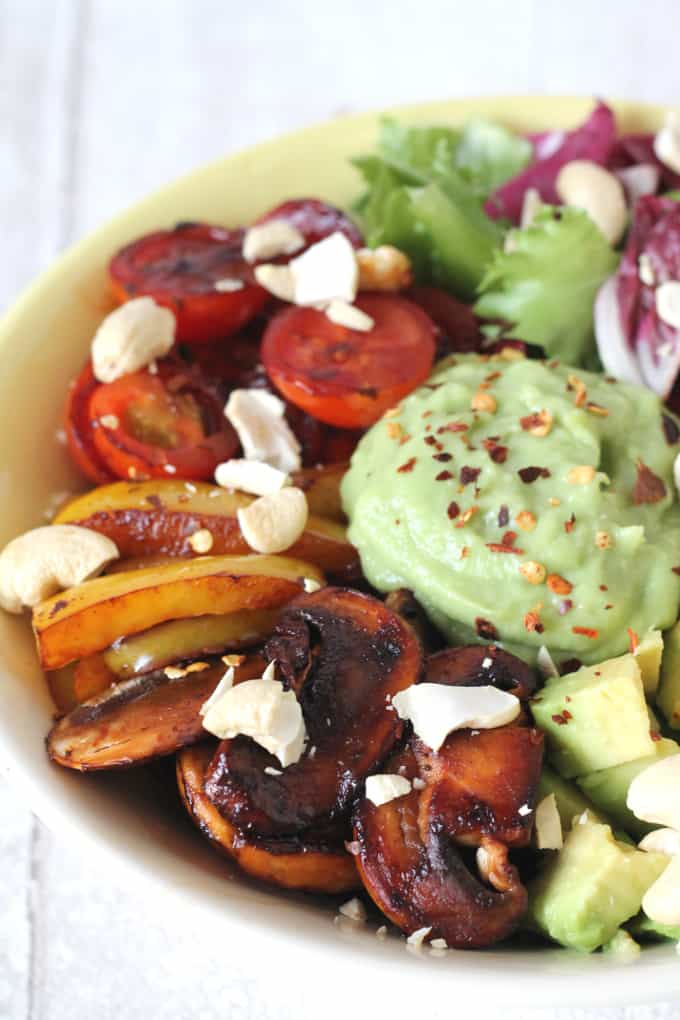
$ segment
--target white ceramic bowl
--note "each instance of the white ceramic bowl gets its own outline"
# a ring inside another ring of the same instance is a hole
[[[274,942],[279,960],[302,951],[305,971],[337,978],[342,967],[375,988],[389,988],[392,1001],[441,1003],[452,994],[457,1007],[468,1001],[488,1005],[610,1005],[676,999],[680,993],[680,966],[673,944],[644,949],[640,961],[624,967],[604,955],[583,956],[558,949],[503,948],[481,952],[407,953],[403,939],[377,940],[374,925],[355,931],[333,924],[334,906],[280,894],[240,878],[188,824],[184,825],[129,773],[123,775],[81,776],[49,764],[43,746],[53,712],[26,621],[0,614],[0,759],[26,794],[31,807],[50,827],[94,848],[103,861],[113,859],[219,917],[225,944],[255,933],[259,944]],[[77,483],[56,437],[67,384],[84,360],[95,327],[107,308],[105,267],[109,256],[123,243],[144,232],[190,218],[232,224],[244,223],[284,198],[310,194],[346,205],[359,185],[347,157],[372,148],[378,116],[371,114],[345,118],[267,143],[204,167],[144,200],[72,248],[22,296],[0,324],[3,369],[0,378],[0,543],[42,521],[49,495]],[[580,122],[590,107],[589,99],[509,98],[434,103],[394,111],[407,120],[461,122],[473,114],[495,117],[517,129],[565,128]],[[620,125],[628,130],[653,130],[663,118],[662,108],[615,103]]]

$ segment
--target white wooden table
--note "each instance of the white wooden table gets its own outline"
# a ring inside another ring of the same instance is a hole
[[[0,309],[66,245],[151,188],[209,158],[295,126],[351,110],[433,97],[502,92],[594,93],[671,102],[679,101],[677,72],[680,4],[671,0],[435,0],[393,0],[388,4],[349,0],[331,6],[320,0],[262,0],[258,3],[209,0],[0,0]],[[361,1015],[362,992],[343,974],[326,999],[311,1001],[305,992],[305,962],[281,989],[267,987],[267,965],[254,946],[224,946],[192,915],[169,919],[152,892],[128,887],[127,881],[44,828],[0,776],[0,1020],[145,1020],[307,1018]],[[597,1011],[602,1020],[666,1020],[680,1016],[680,1007]],[[558,1003],[542,1017],[594,1020],[594,1012],[559,1010]],[[398,1005],[385,999],[385,1015],[401,1016]],[[435,1003],[423,1005],[429,1016],[440,1016]]]

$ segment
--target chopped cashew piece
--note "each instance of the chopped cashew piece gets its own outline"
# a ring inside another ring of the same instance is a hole
[[[250,263],[283,255],[292,254],[305,246],[305,239],[301,232],[285,219],[273,219],[263,223],[254,225],[247,229],[244,238],[242,252],[244,259]]]
[[[317,580],[313,578],[309,578],[305,577],[303,581],[303,586],[305,593],[313,593],[319,590],[322,586]]]
[[[668,281],[661,284],[656,288],[655,295],[655,300],[656,310],[659,318],[667,324],[676,329],[680,329],[680,282],[676,281]]]
[[[642,910],[651,920],[661,924],[674,926],[680,924],[680,857],[674,856],[660,876],[649,888],[642,899]]]
[[[411,791],[411,782],[405,777],[394,774],[377,774],[366,777],[365,786],[365,796],[376,806],[380,806],[407,794]]]
[[[622,238],[627,222],[627,207],[623,186],[616,176],[597,164],[587,160],[575,160],[564,165],[558,174],[555,185],[558,196],[566,205],[582,209],[589,216],[610,244],[615,245]]]
[[[458,687],[429,683],[422,683],[406,688],[393,697],[392,702],[400,718],[411,720],[416,735],[433,750],[439,750],[450,732],[463,728],[488,729],[504,725],[514,720],[520,712],[520,702],[516,696],[491,686]]]
[[[638,819],[662,826],[680,830],[680,754],[676,754],[653,763],[635,776],[629,787],[626,802],[628,807]]]
[[[531,187],[524,192],[520,223],[520,228],[525,229],[532,225],[538,214],[542,209],[544,204],[541,199],[539,191]]]
[[[295,281],[290,264],[280,265],[265,263],[254,267],[254,275],[257,283],[273,295],[281,300],[293,303],[295,299]]]
[[[418,948],[422,946],[424,939],[432,932],[432,926],[421,927],[410,934],[406,940],[408,945]]]
[[[536,845],[538,849],[560,850],[563,845],[563,839],[561,821],[557,808],[555,795],[551,793],[542,799],[536,807],[535,816],[535,827]]]
[[[410,286],[413,281],[412,267],[409,257],[401,250],[391,245],[381,245],[374,249],[366,248],[360,248],[356,253],[359,270],[359,290],[398,291]]]
[[[539,649],[537,656],[537,664],[539,671],[544,678],[555,677],[559,677],[559,671],[547,647],[543,644]]]
[[[654,830],[641,839],[638,845],[639,849],[648,852],[654,852],[667,854],[669,856],[675,856],[680,855],[680,833],[674,829],[666,828],[660,828]]]
[[[304,531],[308,516],[308,506],[304,492],[297,487],[287,487],[269,495],[261,496],[248,506],[237,510],[237,516],[243,537],[249,546],[257,552],[274,554],[289,549],[301,536]]]
[[[368,315],[356,306],[334,298],[328,305],[325,311],[328,319],[336,324],[344,326],[347,328],[363,332],[368,332],[374,327],[374,320]]]
[[[245,284],[242,280],[235,278],[222,278],[214,282],[214,289],[221,293],[231,293],[236,292],[244,288]]]
[[[120,557],[114,541],[95,531],[75,525],[52,525],[34,529],[10,541],[0,555],[0,606],[9,612],[20,613],[23,607],[32,607],[57,592],[79,584],[97,575],[110,563]]]
[[[669,111],[666,116],[665,124],[656,135],[654,141],[654,153],[663,164],[676,173],[680,173],[680,116],[677,111]]]
[[[324,306],[336,299],[352,304],[357,294],[359,276],[356,252],[344,234],[337,231],[308,248],[305,252],[284,266],[265,264],[255,267],[255,277],[263,287],[278,297],[301,306]]]
[[[249,389],[235,389],[231,394],[225,408],[225,414],[237,433],[247,460],[262,461],[287,474],[301,466],[300,445],[284,418],[285,406],[279,398],[263,390]]]
[[[278,759],[283,768],[298,761],[302,755],[307,735],[301,707],[293,691],[285,691],[281,682],[275,679],[276,663],[270,662],[262,676],[223,689],[218,699],[210,699],[204,706],[203,725],[206,730],[221,739],[232,739],[239,735],[249,736]]]
[[[104,383],[110,383],[126,374],[138,371],[169,352],[175,340],[175,317],[171,311],[158,305],[151,297],[145,296],[128,301],[107,315],[99,327],[93,339],[91,350],[93,371],[96,379]]]
[[[213,547],[214,541],[212,533],[207,528],[202,528],[193,533],[188,540],[189,544],[194,552],[200,555],[208,554]]]
[[[341,915],[348,918],[353,921],[360,922],[365,922],[367,917],[365,906],[357,897],[353,897],[338,908]]]
[[[271,494],[278,491],[288,483],[288,474],[262,461],[241,459],[233,459],[218,465],[215,471],[215,480],[222,488],[233,489],[260,496]]]
[[[233,687],[235,672],[231,665],[218,683],[210,697],[205,701],[199,710],[199,713],[203,718],[207,713],[221,698],[225,692]]]

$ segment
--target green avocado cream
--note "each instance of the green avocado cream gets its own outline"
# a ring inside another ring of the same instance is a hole
[[[680,588],[680,509],[673,480],[673,462],[680,449],[680,429],[652,392],[553,362],[458,354],[438,364],[431,379],[375,424],[360,442],[342,486],[343,502],[351,523],[349,537],[359,551],[365,576],[381,591],[409,587],[436,623],[452,641],[498,641],[531,658],[543,644],[559,659],[574,657],[591,664],[626,651],[633,633],[641,638],[649,628],[667,628],[676,621]]]

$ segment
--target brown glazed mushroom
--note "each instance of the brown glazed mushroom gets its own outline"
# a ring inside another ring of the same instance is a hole
[[[177,778],[181,798],[194,823],[216,848],[235,860],[242,870],[253,877],[285,888],[320,893],[337,894],[355,890],[360,884],[353,857],[345,850],[341,839],[326,839],[309,836],[248,842],[220,813],[205,794],[204,783],[206,769],[214,750],[214,744],[203,744],[180,751],[177,757]]]
[[[299,598],[286,607],[265,649],[266,658],[277,661],[280,678],[299,698],[309,739],[303,757],[278,775],[267,774],[266,767],[277,769],[279,762],[247,736],[221,742],[209,768],[205,786],[209,798],[227,820],[249,837],[267,837],[297,834],[312,826],[326,825],[330,821],[347,818],[359,782],[391,754],[405,727],[389,703],[392,696],[420,679],[423,653],[414,633],[404,620],[375,598],[347,589],[329,587]]]
[[[78,706],[56,723],[47,737],[47,750],[51,759],[62,766],[82,771],[90,771],[134,766],[171,753],[206,736],[199,709],[212,693],[227,668],[220,660],[206,669],[171,680],[162,670],[120,682]],[[263,659],[254,653],[236,670],[235,683],[261,674]]]
[[[359,846],[357,865],[365,887],[380,910],[406,933],[430,926],[432,937],[444,938],[450,947],[471,948],[486,946],[507,937],[516,928],[527,908],[527,895],[516,870],[508,858],[508,847],[525,846],[530,837],[543,749],[542,733],[530,726],[524,713],[513,724],[488,730],[464,729],[451,733],[437,753],[413,735],[404,749],[391,758],[384,770],[417,781],[411,792],[377,807],[365,797],[357,802],[354,814],[354,838]],[[429,658],[426,681],[433,683],[500,686],[525,701],[535,687],[533,675],[524,663],[498,648],[477,646],[448,650]],[[476,847],[477,876],[471,869],[473,851],[466,847]]]

